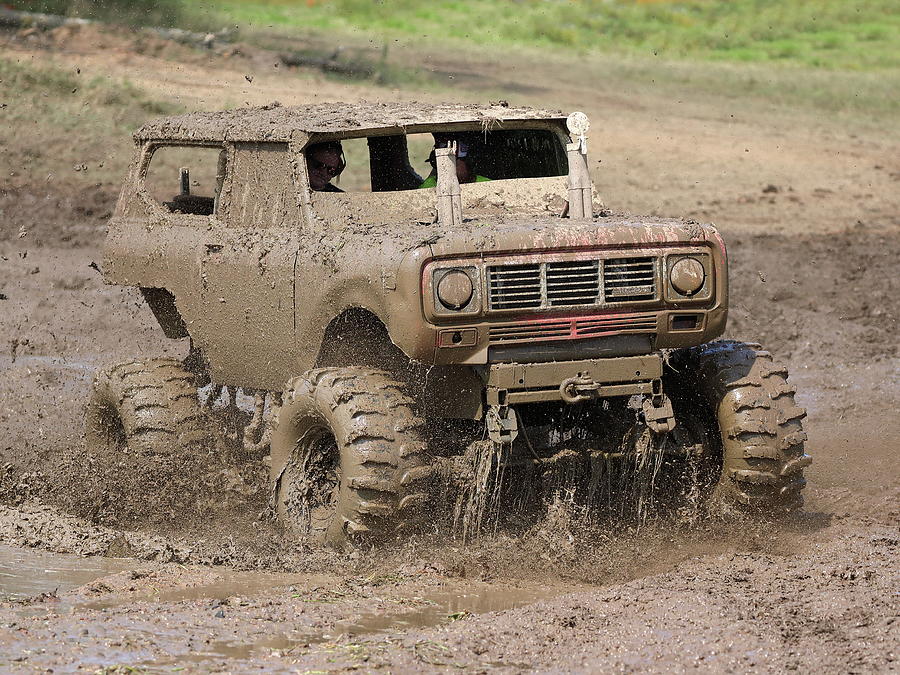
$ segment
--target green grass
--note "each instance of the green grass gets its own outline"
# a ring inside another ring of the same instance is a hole
[[[700,62],[641,58],[607,58],[586,67],[585,77],[588,82],[603,79],[606,91],[655,92],[662,98],[678,101],[726,99],[732,101],[742,110],[752,108],[757,111],[775,106],[816,115],[830,114],[874,121],[900,116],[900,69],[861,72],[812,69],[800,66],[774,66],[758,63]]]
[[[299,31],[327,32],[337,37],[355,34],[382,40],[406,38],[424,45],[426,39],[438,46],[453,41],[470,48],[522,46],[657,56],[668,59],[693,59],[740,62],[774,62],[829,69],[864,70],[900,67],[900,14],[896,0],[206,0],[197,3],[184,0],[21,0],[11,3],[15,8],[80,16],[135,25],[180,25],[208,31],[235,25],[251,32],[271,27]]]
[[[739,62],[774,62],[829,69],[864,70],[900,67],[900,16],[896,0],[728,0],[455,0],[451,1],[407,0],[211,0],[182,6],[185,20],[199,27],[234,24],[251,31],[275,28],[373,36],[378,39],[407,38],[424,47],[426,38],[439,46],[449,40],[477,49],[479,45],[549,47],[571,50],[653,55],[667,59],[694,59]]]
[[[177,26],[182,20],[182,6],[186,3],[182,0],[19,0],[8,3],[16,10],[73,16],[136,26]]]

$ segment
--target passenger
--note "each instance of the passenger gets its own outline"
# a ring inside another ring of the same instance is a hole
[[[307,165],[310,187],[313,191],[340,192],[344,191],[329,182],[334,178],[339,177],[346,165],[341,144],[338,140],[311,145],[306,151]]]
[[[460,140],[457,146],[456,167],[458,180],[460,184],[466,183],[491,181],[490,178],[476,174],[474,170],[468,144]],[[436,187],[437,181],[436,158],[433,150],[429,157],[428,161],[431,165],[432,169],[430,175],[419,185],[419,189]]]

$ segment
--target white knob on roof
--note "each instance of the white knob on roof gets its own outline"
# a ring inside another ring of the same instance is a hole
[[[571,136],[582,137],[586,135],[590,127],[590,122],[586,114],[579,111],[571,113],[566,119],[566,124]]]

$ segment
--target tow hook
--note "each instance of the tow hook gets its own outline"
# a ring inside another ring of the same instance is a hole
[[[653,380],[653,394],[642,401],[642,410],[647,426],[653,433],[660,434],[671,432],[676,426],[674,411],[670,399],[663,393],[661,380]]]
[[[505,405],[492,405],[488,407],[485,418],[489,439],[494,442],[500,444],[509,444],[513,442],[518,434],[518,428],[517,415],[513,409]]]
[[[600,385],[596,382],[584,372],[580,372],[577,376],[565,379],[560,385],[559,390],[562,400],[569,404],[573,404],[594,398],[599,390]]]

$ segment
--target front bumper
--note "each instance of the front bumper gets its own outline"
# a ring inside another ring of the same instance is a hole
[[[510,363],[490,364],[484,368],[482,376],[485,382],[486,400],[487,405],[507,405],[564,400],[563,385],[574,378],[593,383],[596,397],[601,398],[653,393],[653,381],[662,378],[662,357],[658,354],[543,363]]]

